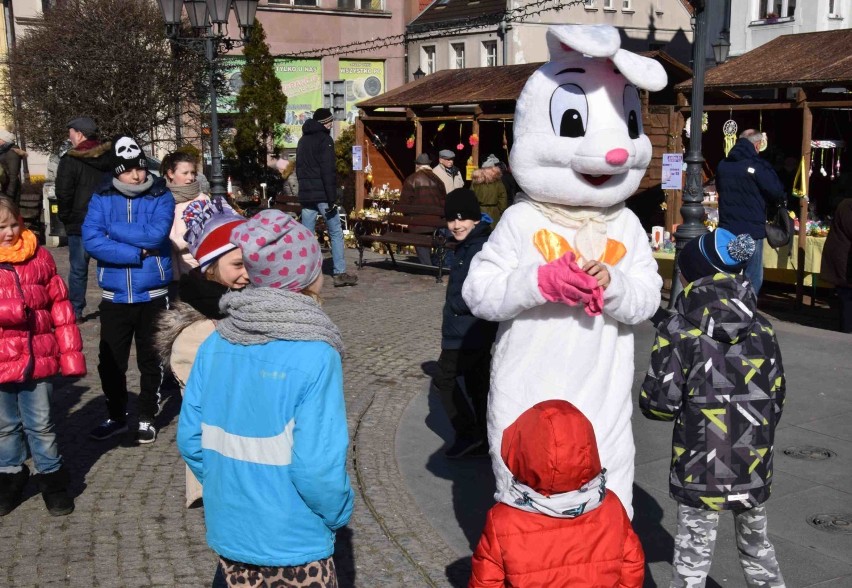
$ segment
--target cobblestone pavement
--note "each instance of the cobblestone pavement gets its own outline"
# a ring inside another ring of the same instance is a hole
[[[100,292],[95,283],[92,261],[86,323],[82,325],[89,375],[80,379],[58,379],[55,383],[53,406],[61,450],[72,477],[77,510],[68,517],[51,518],[31,481],[23,504],[0,521],[0,584],[7,586],[210,586],[216,559],[204,540],[203,509],[184,509],[184,468],[174,443],[180,394],[171,395],[157,424],[161,431],[155,444],[136,447],[132,434],[100,443],[88,439],[88,432],[106,416],[97,373],[97,347],[100,327],[96,314]],[[394,440],[401,413],[427,380],[421,365],[437,358],[440,345],[440,312],[445,290],[432,276],[393,270],[385,267],[364,267],[358,287],[334,289],[327,280],[325,309],[341,329],[348,352],[344,361],[346,398],[352,444],[350,472],[356,491],[356,506],[350,525],[338,533],[336,558],[342,586],[439,586],[462,582],[467,572],[460,569],[458,578],[448,578],[447,565],[458,558],[419,512],[400,475],[394,453]],[[52,249],[63,278],[67,275],[67,248]],[[139,375],[132,358],[127,380],[135,393]],[[354,252],[346,252],[351,263]]]

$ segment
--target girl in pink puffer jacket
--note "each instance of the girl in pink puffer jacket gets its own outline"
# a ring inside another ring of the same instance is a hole
[[[86,372],[81,337],[65,283],[57,274],[55,262],[47,249],[40,247],[34,234],[24,227],[17,205],[8,198],[0,195],[0,516],[9,514],[19,503],[30,472],[24,462],[27,457],[26,444],[29,445],[44,501],[51,515],[58,516],[69,514],[74,510],[73,500],[67,493],[68,477],[59,452],[50,411],[51,377],[59,373],[65,376],[83,376]]]

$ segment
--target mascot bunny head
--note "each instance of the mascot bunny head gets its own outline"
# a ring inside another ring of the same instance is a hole
[[[560,25],[549,28],[546,36],[551,59],[529,78],[517,102],[514,127],[515,141],[510,158],[511,167],[517,181],[529,197],[538,201],[563,205],[604,208],[623,202],[635,192],[652,157],[652,145],[643,131],[641,105],[638,88],[654,91],[664,88],[667,81],[664,69],[658,62],[621,49],[619,32],[609,25]]]

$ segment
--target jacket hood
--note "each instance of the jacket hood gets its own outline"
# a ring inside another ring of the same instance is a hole
[[[81,150],[75,148],[66,152],[64,156],[72,157],[97,169],[105,172],[111,170],[111,153],[112,143],[109,141],[96,145],[90,148]]]
[[[754,144],[749,139],[743,138],[739,138],[729,153],[726,159],[730,161],[743,161],[758,158],[759,156],[754,147]]]
[[[501,455],[508,468],[516,479],[543,495],[547,496],[576,490],[600,474],[602,469],[593,428],[588,419],[572,404],[563,400],[549,400],[537,404],[523,413],[517,420],[504,431],[501,451]]]
[[[731,344],[735,343],[750,330],[755,320],[756,312],[756,296],[744,276],[724,273],[718,273],[712,276],[703,277],[687,285],[676,303],[677,311],[691,324],[713,339],[725,343]]]
[[[194,323],[207,318],[189,304],[182,302],[175,302],[168,311],[161,312],[157,320],[156,330],[154,336],[154,346],[161,360],[168,364],[174,343],[182,331]]]
[[[321,132],[329,133],[330,131],[323,125],[313,119],[308,119],[302,127],[302,131],[303,135],[314,134]]]
[[[232,289],[215,281],[205,279],[199,268],[195,268],[179,278],[179,299],[190,305],[207,318],[220,319],[226,316],[220,311],[219,303],[222,297]]]

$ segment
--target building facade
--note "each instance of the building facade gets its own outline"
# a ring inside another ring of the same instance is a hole
[[[782,35],[832,30],[850,28],[850,16],[852,16],[852,0],[731,0],[730,57],[739,56]]]
[[[482,0],[474,4],[465,0],[434,0],[407,28],[411,41],[409,45],[409,72],[412,76],[418,68],[427,75],[439,70],[542,62],[548,59],[544,30],[552,24],[609,24],[621,30],[623,48],[633,51],[663,50],[683,63],[689,63],[692,34],[688,2],[680,0],[585,0],[584,4],[555,9],[546,7],[545,11],[530,0]]]

